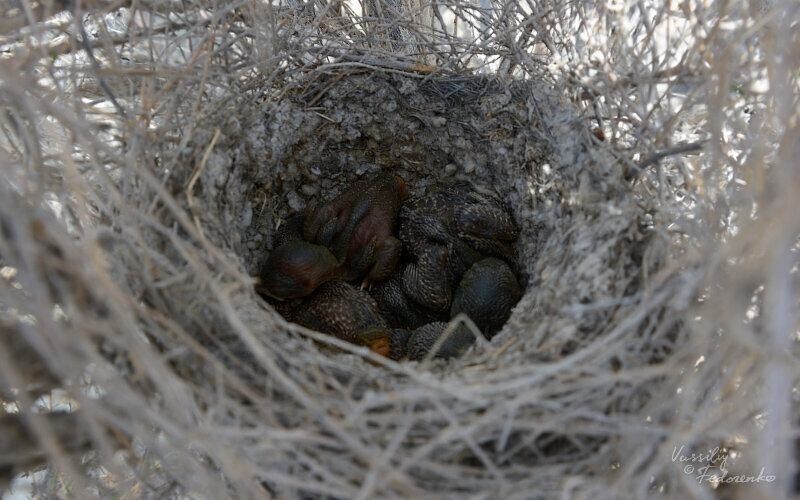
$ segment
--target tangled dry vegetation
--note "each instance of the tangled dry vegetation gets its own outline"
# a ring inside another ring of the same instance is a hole
[[[44,496],[291,497],[617,498],[649,496],[724,498],[790,496],[795,473],[798,432],[798,259],[800,6],[793,1],[577,2],[554,0],[411,2],[143,0],[71,2],[20,0],[0,17],[1,170],[0,209],[0,490],[11,487]],[[313,198],[330,198],[356,177],[382,169],[398,172],[417,193],[441,179],[462,177],[493,187],[504,197],[522,231],[517,248],[527,290],[501,334],[457,359],[399,363],[285,321],[253,291],[253,278],[269,252],[277,223]],[[739,476],[772,475],[773,481],[735,483],[698,475],[704,465]],[[680,457],[717,448],[719,456],[680,461]]]

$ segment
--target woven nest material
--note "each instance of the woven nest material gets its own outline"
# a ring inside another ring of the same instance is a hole
[[[800,147],[791,134],[797,123],[797,75],[783,72],[793,92],[709,96],[697,101],[701,46],[682,45],[687,72],[661,68],[637,79],[627,66],[636,58],[595,62],[596,54],[563,40],[578,20],[600,20],[616,11],[572,10],[559,4],[560,19],[493,7],[496,17],[465,13],[469,5],[448,7],[481,35],[457,43],[459,33],[435,29],[439,15],[427,11],[433,32],[399,16],[413,6],[395,6],[359,25],[345,23],[354,13],[325,17],[331,6],[188,8],[170,17],[153,4],[141,11],[113,8],[66,24],[73,46],[26,32],[25,22],[3,40],[15,58],[0,68],[8,175],[0,182],[0,490],[30,473],[37,495],[374,498],[374,497],[461,498],[729,496],[740,494],[739,487],[788,494],[793,473],[791,415],[796,411],[798,221],[791,220],[792,193],[800,192],[787,158]],[[255,277],[272,249],[275,230],[312,200],[329,200],[356,180],[378,171],[395,172],[421,195],[443,181],[465,179],[498,192],[521,230],[516,247],[525,294],[492,342],[478,342],[462,358],[403,363],[287,322],[254,291]],[[774,480],[740,486],[698,477],[687,465],[756,476],[761,466]],[[770,113],[784,126],[746,132],[736,113]],[[648,28],[645,43],[657,48],[662,39],[651,34],[664,25],[649,9],[627,20]],[[150,38],[119,35],[115,22],[143,29]],[[779,222],[769,227],[746,220],[752,209]],[[777,7],[762,6],[763,23],[775,22]],[[758,183],[743,201],[735,186]],[[742,31],[750,32],[747,13],[734,18]],[[696,26],[715,25],[718,17],[692,19]],[[147,60],[147,39],[161,57]],[[741,64],[756,69],[759,57]]]

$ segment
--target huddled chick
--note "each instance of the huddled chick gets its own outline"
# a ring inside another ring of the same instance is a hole
[[[461,313],[468,316],[484,334],[491,338],[495,333],[499,331],[508,319],[511,309],[518,302],[522,295],[522,290],[511,268],[502,260],[491,257],[479,261],[471,266],[469,270],[465,273],[454,294],[450,312],[451,318]]]
[[[375,352],[384,356],[390,356],[390,338],[391,330],[383,318],[374,299],[367,293],[343,281],[331,281],[323,284],[297,306],[283,308],[284,316],[289,320],[302,326],[332,335],[357,345],[367,346]]]
[[[364,284],[386,279],[393,273],[401,253],[401,242],[393,236],[395,219],[401,204],[407,197],[407,189],[402,177],[386,174],[380,174],[370,181],[358,181],[349,189],[328,203],[318,208],[313,205],[307,209],[303,231],[306,241],[328,247],[342,264],[344,279],[351,280],[364,276]]]
[[[304,216],[296,215],[284,222],[276,234],[274,248],[262,269],[257,287],[257,291],[276,299],[293,299],[307,296],[325,282],[339,278],[342,274],[342,266],[328,248],[304,241],[301,236],[302,227]]]
[[[464,312],[489,339],[499,331],[522,294],[516,275],[516,263],[513,246],[519,231],[496,193],[478,189],[468,182],[463,181],[442,185],[403,206],[400,211],[399,237],[407,254],[395,278],[370,291],[394,328],[417,329],[433,321],[446,321]],[[429,333],[419,338],[424,346],[427,338],[436,341],[436,335]]]
[[[307,296],[325,282],[337,279],[350,281],[364,277],[366,282],[384,280],[394,271],[401,252],[400,242],[392,236],[396,215],[402,201],[407,197],[405,182],[398,176],[380,174],[374,178],[358,182],[348,190],[321,207],[310,206],[305,213],[292,216],[282,225],[276,235],[274,249],[265,263],[260,276],[259,292],[280,300]]]
[[[460,323],[448,330],[448,322],[432,322],[410,331],[398,329],[394,330],[391,339],[391,357],[395,359],[406,359],[414,361],[419,361],[431,356],[435,358],[448,359],[462,355],[475,343],[475,336],[464,324]],[[443,334],[447,336],[442,339]]]

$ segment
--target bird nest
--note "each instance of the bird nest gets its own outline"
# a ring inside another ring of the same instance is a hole
[[[675,450],[742,449],[741,432],[757,434],[753,406],[765,354],[752,339],[719,343],[718,331],[741,327],[745,309],[760,303],[766,251],[755,236],[716,258],[699,256],[702,243],[726,241],[719,222],[737,218],[713,204],[732,197],[729,171],[704,170],[702,176],[674,157],[703,150],[696,104],[687,95],[682,112],[664,113],[662,80],[688,76],[673,70],[636,77],[625,67],[595,87],[587,83],[601,63],[564,70],[565,61],[540,52],[582,53],[563,39],[554,47],[553,35],[571,31],[545,14],[524,22],[507,47],[507,27],[518,14],[497,7],[498,18],[481,18],[484,33],[465,46],[446,32],[428,40],[410,24],[388,22],[389,34],[338,23],[300,5],[258,16],[254,11],[200,9],[152,28],[132,11],[117,15],[164,43],[157,65],[144,38],[118,34],[105,11],[74,23],[71,48],[41,34],[2,39],[8,47],[25,40],[59,60],[67,55],[80,78],[58,66],[48,73],[29,58],[14,59],[24,76],[2,69],[5,147],[14,162],[0,193],[0,330],[4,449],[25,450],[0,462],[0,488],[16,474],[46,464],[43,493],[68,495],[86,488],[104,494],[310,497],[550,497],[564,493],[625,495],[707,493],[720,485],[696,480],[676,463]],[[519,227],[516,251],[524,293],[501,332],[457,358],[398,361],[286,321],[254,288],[281,222],[313,201],[330,199],[361,179],[381,171],[401,176],[414,196],[457,178],[497,191]],[[734,262],[747,262],[747,274],[728,273],[703,289],[704,279]],[[478,55],[502,57],[492,72],[471,63]],[[586,14],[563,5],[559,14],[576,22]],[[719,325],[728,301],[742,307]],[[760,206],[781,213],[781,196]],[[788,367],[769,380],[794,381]],[[675,147],[673,129],[682,129],[688,139]],[[186,69],[171,67],[182,47]],[[338,31],[353,46],[334,46]],[[717,420],[692,422],[695,415],[717,415]],[[725,370],[731,360],[739,360],[735,376]],[[743,226],[736,231],[756,236],[757,227]],[[737,99],[756,110],[762,100]],[[796,233],[779,241],[797,246]],[[772,408],[788,416],[788,402]],[[452,12],[473,12],[457,2]],[[48,76],[63,86],[42,84]]]
[[[239,114],[226,113],[217,129],[229,131],[216,137],[214,151],[206,156],[210,136],[201,134],[192,161],[202,166],[193,196],[209,204],[198,211],[211,217],[202,225],[210,240],[235,252],[250,275],[257,275],[272,248],[275,231],[290,214],[303,210],[309,202],[332,198],[360,179],[381,171],[389,171],[405,179],[413,196],[421,196],[437,185],[460,178],[498,191],[520,227],[517,249],[523,279],[529,290],[499,342],[535,346],[530,354],[542,361],[570,353],[602,331],[599,325],[608,322],[608,311],[579,311],[582,304],[610,300],[608,310],[617,308],[613,301],[640,292],[643,264],[655,273],[666,250],[646,252],[654,233],[646,207],[627,197],[623,170],[588,154],[596,139],[587,128],[575,125],[574,115],[541,86],[523,83],[509,85],[487,77],[430,78],[379,74],[342,73],[325,76],[273,102],[259,106],[243,105]],[[669,350],[671,339],[656,349]],[[177,178],[179,187],[189,181]],[[599,244],[607,250],[594,251]]]
[[[106,256],[119,284],[185,333],[198,346],[189,349],[186,337],[163,330],[150,332],[151,344],[169,355],[181,383],[209,389],[218,383],[231,403],[248,403],[240,416],[219,413],[216,423],[242,418],[239,447],[256,446],[261,422],[271,421],[285,432],[320,432],[319,437],[293,443],[282,460],[272,453],[252,456],[268,490],[351,495],[350,489],[326,484],[326,475],[358,485],[361,459],[373,464],[369,449],[387,448],[405,459],[393,477],[382,478],[375,491],[409,488],[408,492],[448,494],[477,491],[494,482],[510,492],[542,481],[531,469],[562,470],[561,474],[600,473],[608,464],[597,460],[599,451],[613,440],[607,429],[593,429],[589,415],[619,416],[639,411],[658,387],[651,378],[621,385],[614,373],[644,368],[670,354],[677,339],[677,320],[689,297],[653,287],[646,277],[658,274],[671,250],[662,230],[654,224],[655,206],[638,197],[621,167],[593,150],[596,138],[552,92],[531,83],[507,84],[488,77],[435,78],[374,73],[344,73],[325,76],[273,99],[268,88],[204,118],[186,147],[153,152],[159,163],[182,165],[164,176],[165,187],[191,218],[182,220],[163,208],[152,212],[158,227],[142,227],[142,236],[157,262],[110,234]],[[414,195],[447,180],[463,178],[498,191],[521,229],[516,250],[526,291],[502,331],[489,343],[479,344],[460,359],[397,364],[333,338],[287,323],[248,285],[225,285],[221,275],[234,272],[245,284],[263,266],[279,223],[314,199],[333,197],[361,177],[381,170],[403,176]],[[288,487],[283,481],[270,481],[276,467],[290,465],[290,456],[308,456],[328,467],[325,475],[304,466],[285,474],[303,483]],[[219,263],[201,271],[190,264],[193,253],[179,241],[192,235]],[[143,209],[154,201],[144,183],[134,187]],[[219,411],[208,393],[194,403],[205,411]],[[351,445],[323,445],[330,439],[343,439]],[[227,376],[248,388],[228,387]],[[564,412],[576,404],[582,411]]]

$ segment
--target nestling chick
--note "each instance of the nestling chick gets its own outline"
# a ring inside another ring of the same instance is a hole
[[[447,330],[448,323],[436,322],[422,326],[411,333],[406,345],[406,357],[410,360],[422,360],[433,349],[440,338]],[[449,334],[435,353],[433,357],[445,359],[462,356],[475,342],[475,336],[464,324],[458,324]]]
[[[389,358],[395,360],[399,360],[405,357],[408,340],[412,333],[407,329],[394,328],[390,336],[390,349]]]
[[[303,241],[303,228],[305,217],[301,212],[300,214],[295,214],[289,217],[279,226],[273,239],[273,248],[277,248],[285,244],[296,241]]]
[[[402,272],[404,292],[416,302],[435,311],[450,310],[452,291],[469,267],[486,256],[496,256],[504,259],[515,267],[513,248],[510,243],[517,237],[517,229],[497,196],[490,192],[481,191],[468,182],[461,181],[442,186],[404,206],[400,213],[399,237],[415,261],[407,265]]]
[[[518,231],[510,215],[503,206],[502,202],[495,193],[477,188],[467,181],[459,181],[444,185],[423,196],[416,199],[406,209],[401,212],[400,239],[414,251],[418,251],[423,241],[434,242],[441,244],[454,243],[454,239],[459,239],[481,254],[499,257],[510,262],[514,262],[514,253],[511,243],[518,237]]]
[[[279,228],[274,239],[274,249],[270,254],[260,274],[257,291],[281,300],[304,297],[311,293],[320,285],[341,275],[341,267],[332,253],[325,247],[302,241],[303,214],[289,217]]]
[[[386,280],[376,284],[370,289],[370,293],[375,300],[379,308],[390,325],[395,328],[413,329],[428,323],[446,319],[445,314],[432,311],[420,305],[409,298],[404,291],[401,277],[396,275]]]
[[[452,291],[448,273],[451,257],[451,247],[441,245],[431,244],[427,248],[421,249],[416,262],[407,264],[402,271],[401,280],[404,293],[419,304],[434,311],[445,311],[449,308],[452,296]]]
[[[487,338],[491,339],[508,319],[512,307],[518,302],[522,295],[522,291],[516,277],[508,265],[503,261],[496,258],[486,258],[473,265],[465,274],[454,294],[451,310],[451,318],[460,313],[466,314],[481,330]]]
[[[391,330],[379,313],[378,306],[369,294],[342,281],[329,281],[320,286],[315,292],[287,312],[288,319],[308,328],[332,335],[354,344],[366,346],[377,353],[387,357],[390,353],[390,338]]]
[[[387,174],[380,174],[371,180],[356,182],[352,187],[328,203],[320,207],[311,206],[307,211],[303,232],[308,241],[328,247],[344,265],[345,279],[352,280],[365,276],[365,283],[380,281],[389,277],[395,268],[401,254],[401,243],[393,235],[395,217],[401,204],[407,197],[407,188],[402,178]]]

